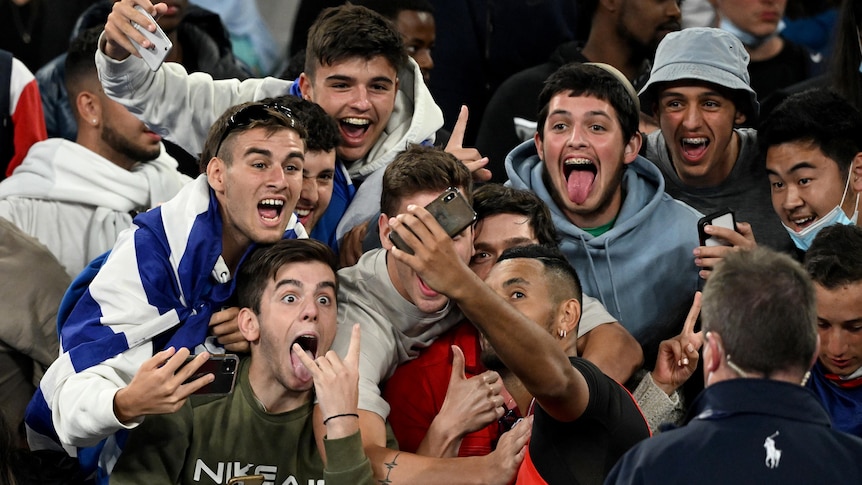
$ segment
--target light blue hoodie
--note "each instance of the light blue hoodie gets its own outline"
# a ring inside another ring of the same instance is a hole
[[[697,222],[701,214],[689,206],[668,196],[664,191],[664,180],[658,169],[641,155],[625,168],[622,182],[624,199],[614,226],[601,236],[594,237],[569,221],[554,201],[542,178],[544,165],[537,154],[534,142],[530,140],[516,147],[507,157],[505,164],[510,183],[514,188],[531,190],[548,204],[558,233],[562,239],[560,248],[578,272],[584,292],[600,300],[611,314],[637,339],[644,349],[645,363],[652,367],[660,341],[678,334],[700,281],[692,250],[699,246]]]

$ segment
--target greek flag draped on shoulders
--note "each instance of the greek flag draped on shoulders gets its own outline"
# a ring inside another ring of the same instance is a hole
[[[204,174],[188,184],[172,199],[159,207],[137,216],[132,227],[121,233],[109,256],[65,321],[60,323],[61,354],[47,371],[27,409],[26,421],[31,449],[63,449],[72,456],[77,456],[85,472],[97,472],[97,482],[105,482],[122,448],[127,430],[120,426],[98,436],[105,423],[88,423],[89,416],[75,416],[75,410],[55,409],[60,395],[69,378],[88,369],[108,377],[98,385],[107,385],[109,391],[126,386],[141,363],[160,350],[170,347],[213,351],[219,349],[204,348],[211,314],[227,304],[234,293],[234,282],[222,258],[222,222],[217,202]],[[308,238],[305,230],[292,213],[284,238]],[[62,401],[86,401],[88,396],[67,396]]]

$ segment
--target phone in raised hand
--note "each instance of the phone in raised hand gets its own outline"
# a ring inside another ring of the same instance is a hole
[[[156,27],[156,32],[150,32],[145,26],[132,22],[134,28],[143,34],[153,45],[149,48],[144,48],[135,41],[131,39],[137,51],[150,69],[154,71],[158,70],[160,66],[170,51],[173,46],[171,41],[152,16],[140,5],[136,5],[134,8],[145,15]]]

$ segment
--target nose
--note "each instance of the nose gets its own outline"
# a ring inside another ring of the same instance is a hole
[[[573,125],[570,135],[567,141],[567,146],[572,147],[583,147],[587,145],[587,142],[585,137],[586,129],[578,127],[577,125]]]
[[[279,189],[286,187],[286,175],[280,164],[274,164],[271,168],[267,173],[267,185],[272,188]]]
[[[795,184],[788,184],[785,192],[783,201],[782,206],[785,210],[792,210],[797,208],[803,205],[804,203],[803,199],[800,196],[799,191]]]
[[[319,311],[316,298],[306,298],[306,303],[303,307],[301,314],[301,320],[306,321],[316,322],[318,318]]]
[[[848,346],[842,337],[840,328],[831,328],[827,331],[821,333],[821,346],[825,349],[827,354],[831,357],[841,358],[844,354]]]
[[[672,18],[678,21],[681,17],[681,12],[680,3],[676,0],[672,0],[668,2],[667,15]]]
[[[370,109],[371,105],[368,98],[368,89],[364,86],[357,86],[354,90],[353,96],[350,103],[350,106],[360,111],[366,111]]]
[[[687,129],[692,130],[700,127],[702,121],[702,117],[700,112],[698,108],[695,104],[690,103],[686,106],[683,118],[683,127]]]
[[[412,57],[420,67],[422,71],[429,71],[433,70],[434,66],[434,62],[431,54],[431,50],[427,48],[423,48],[416,51]]]
[[[318,186],[316,177],[303,177],[302,188],[300,196],[302,200],[309,202],[313,204],[317,202],[318,198]]]

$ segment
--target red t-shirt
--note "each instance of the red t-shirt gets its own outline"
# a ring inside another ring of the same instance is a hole
[[[452,358],[451,345],[458,345],[465,355],[465,373],[468,378],[486,371],[480,360],[479,333],[472,324],[465,320],[440,336],[415,359],[400,365],[384,386],[383,397],[391,407],[389,421],[402,451],[415,452],[444,402],[452,370]],[[464,436],[459,451],[459,456],[482,456],[490,453],[499,436],[498,423],[494,422],[482,429]]]

